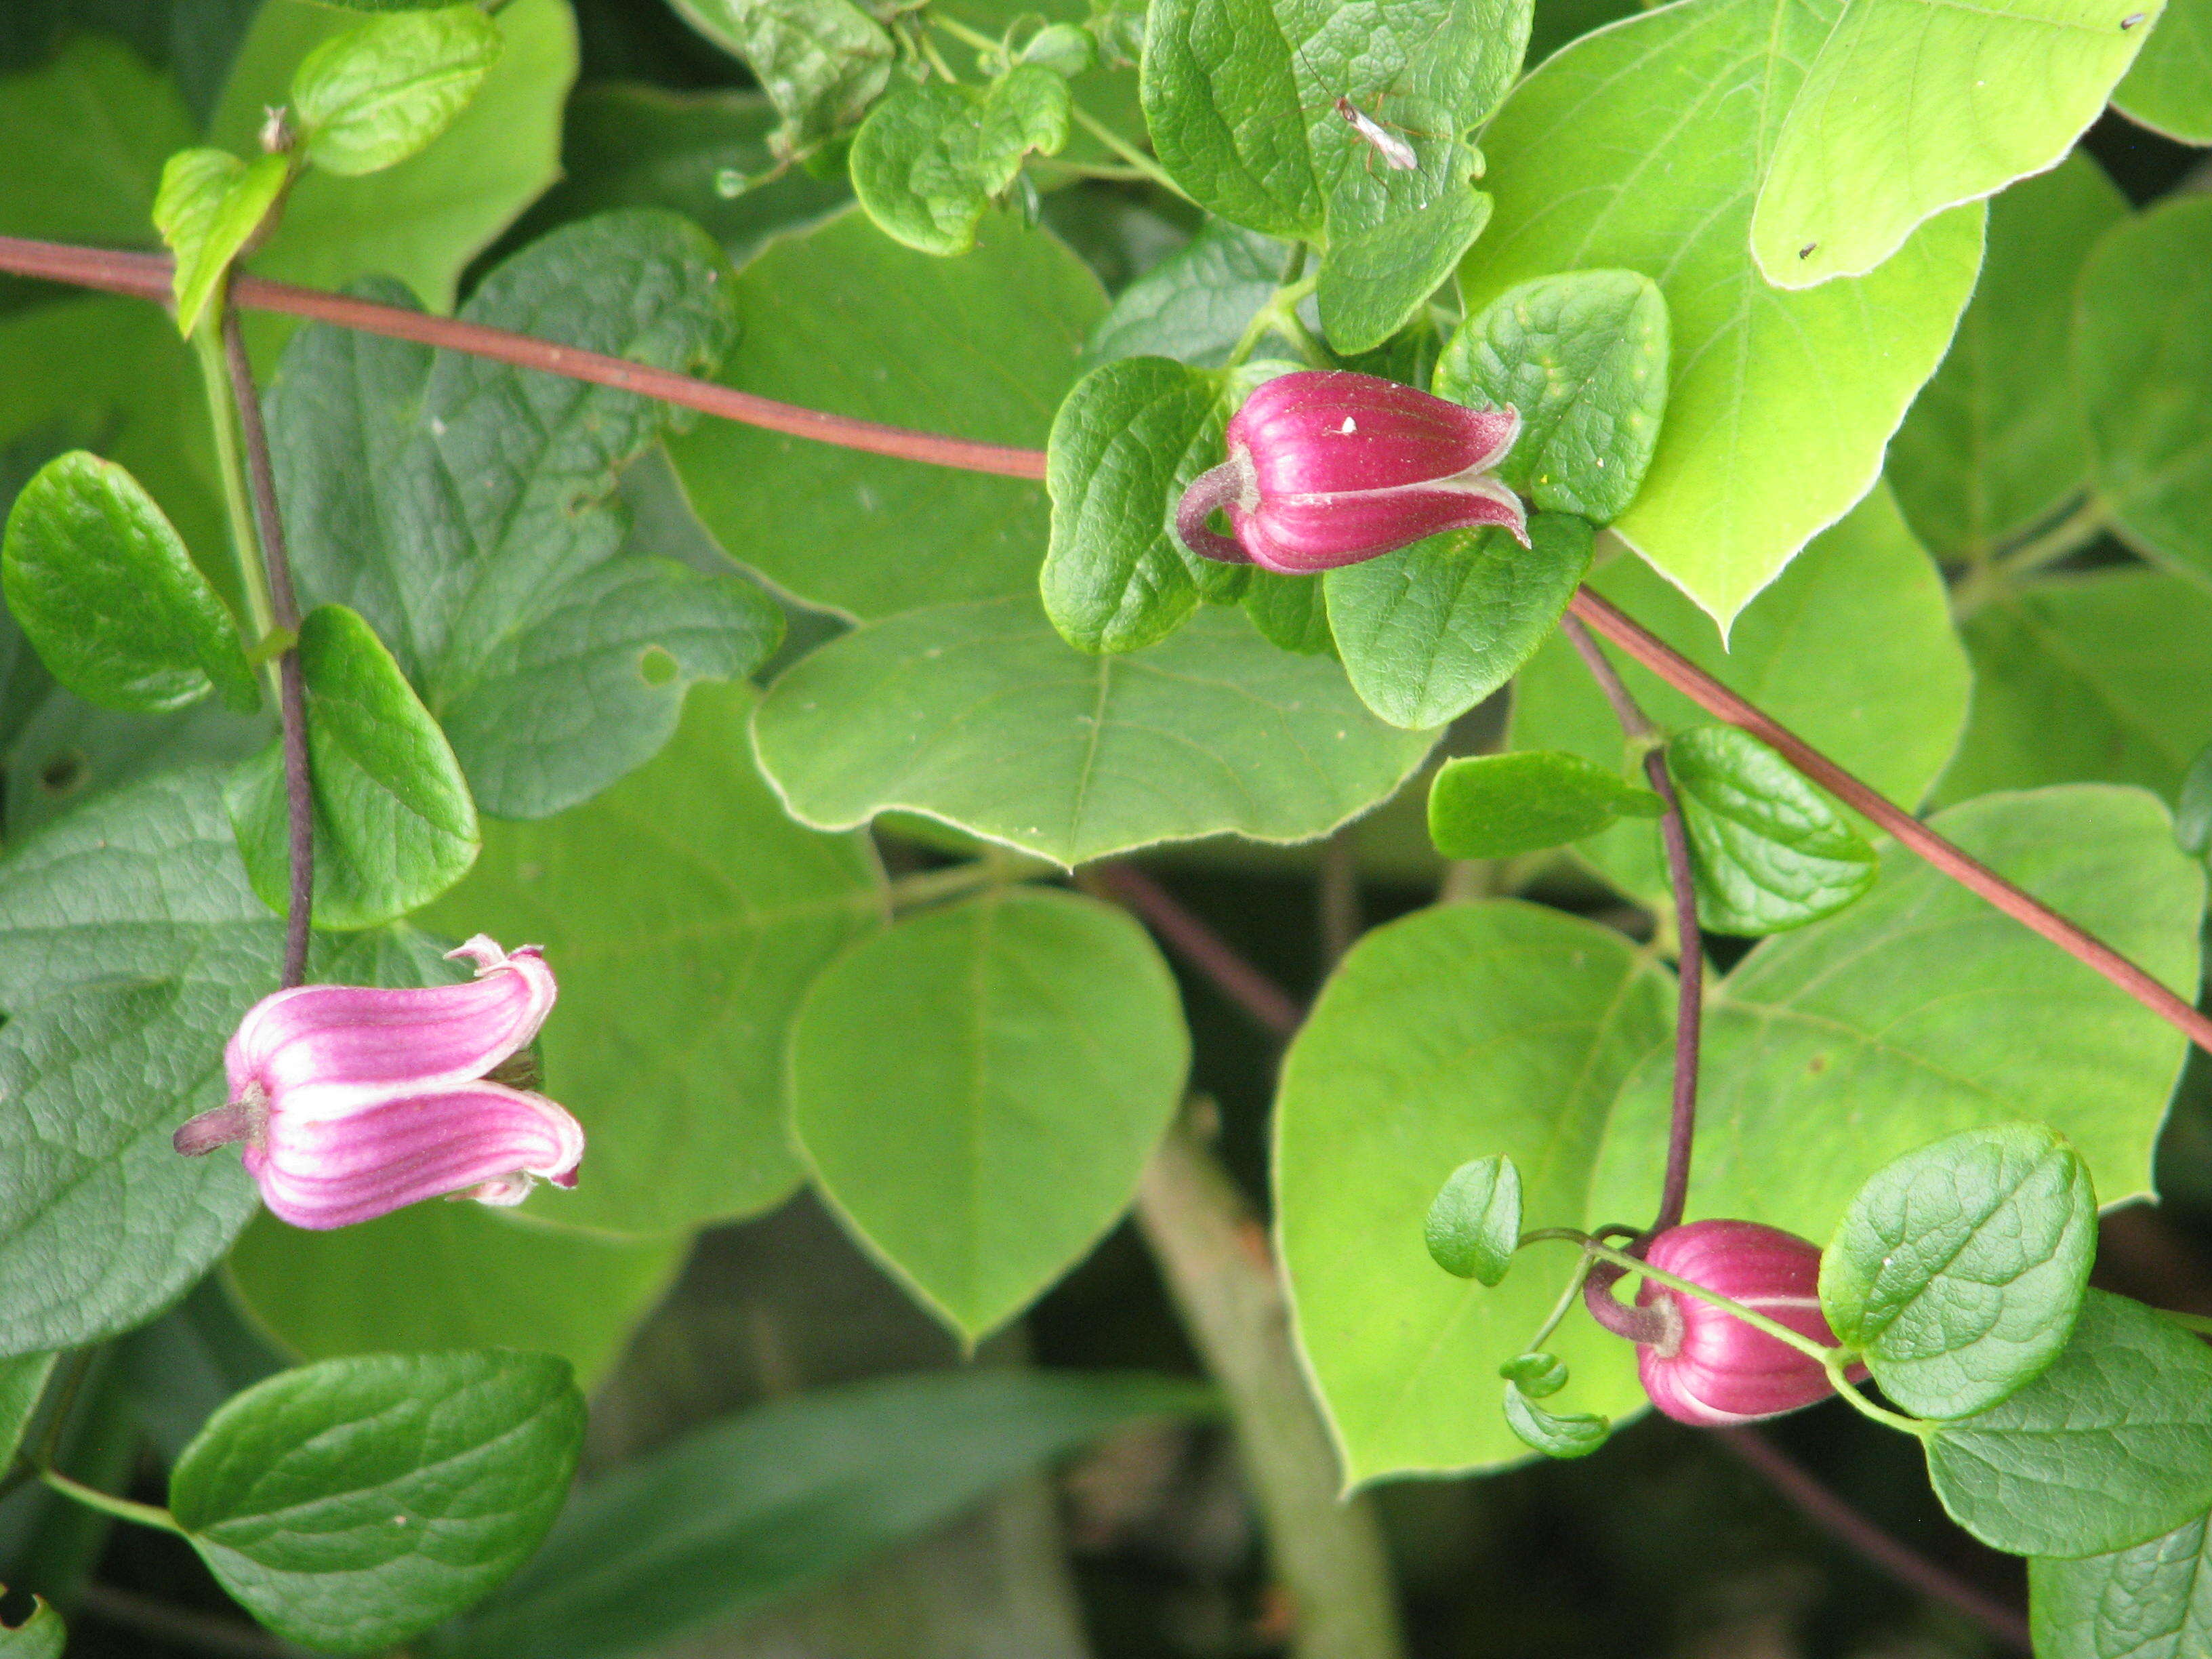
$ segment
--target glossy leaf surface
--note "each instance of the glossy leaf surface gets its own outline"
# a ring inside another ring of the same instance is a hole
[[[1429,1210],[1424,1231],[1431,1257],[1447,1272],[1493,1286],[1503,1282],[1521,1233],[1522,1192],[1518,1170],[1509,1158],[1493,1154],[1461,1165],[1447,1180]]]
[[[1874,884],[1878,866],[1874,849],[1833,805],[1767,745],[1732,726],[1707,726],[1680,733],[1668,744],[1668,762],[1682,806],[1701,924],[1715,932],[1753,937],[1794,928],[1839,910],[1863,896]]]
[[[1659,796],[1577,756],[1554,751],[1521,751],[1450,760],[1438,771],[1429,794],[1428,819],[1431,838],[1441,854],[1454,859],[1503,858],[1559,846],[1595,833],[1626,817],[1656,817],[1664,811]]]
[[[303,59],[292,82],[292,110],[302,131],[305,155],[314,166],[333,174],[355,176],[383,171],[422,150],[453,123],[479,88],[500,54],[499,26],[473,6],[451,5],[431,10],[412,10],[382,17],[325,42]]]

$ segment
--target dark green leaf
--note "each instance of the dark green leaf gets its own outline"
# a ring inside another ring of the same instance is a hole
[[[301,62],[291,84],[291,101],[308,161],[327,172],[349,177],[381,171],[415,155],[442,134],[476,94],[501,52],[498,25],[474,5],[449,5],[435,10],[416,10],[380,18],[322,43]]]
[[[1997,1406],[1974,1416],[1938,1425],[1927,1439],[1929,1473],[1937,1495],[1954,1520],[1990,1547],[2017,1554],[2069,1557],[2104,1553],[2137,1545],[2176,1528],[2212,1506],[2212,1348],[2139,1304],[2090,1290],[2067,1347],[2042,1375]]]
[[[482,843],[474,805],[453,750],[383,644],[360,616],[342,605],[319,606],[302,621],[298,650],[307,695],[308,742],[314,814],[313,916],[321,927],[343,930],[376,927],[426,904],[465,876]],[[280,914],[288,914],[290,868],[283,761],[279,744],[242,768],[228,795],[250,879],[264,902]]]
[[[1526,1444],[1555,1459],[1572,1459],[1588,1455],[1602,1447],[1611,1431],[1607,1419],[1594,1414],[1554,1414],[1536,1405],[1515,1380],[1508,1380],[1504,1394],[1504,1414],[1513,1433]]]
[[[1553,630],[1590,562],[1593,543],[1589,523],[1568,514],[1539,514],[1528,524],[1532,548],[1525,549],[1502,527],[1447,532],[1388,555],[1329,571],[1324,579],[1330,624],[1350,682],[1370,710],[1395,726],[1415,728],[1444,724],[1498,690],[1523,665]]]
[[[153,210],[154,222],[176,258],[172,284],[179,330],[188,337],[197,329],[237,254],[254,234],[283,192],[289,173],[289,161],[282,155],[260,155],[250,164],[222,149],[196,149],[178,152],[166,164]]]
[[[125,469],[80,450],[48,463],[22,489],[7,521],[3,580],[9,610],[55,678],[90,702],[125,712],[152,713],[181,708],[219,687],[228,701],[246,710],[258,706],[258,694],[230,616],[154,501]]]
[[[2059,1354],[2071,1332],[2095,1249],[2096,1206],[2087,1169],[2063,1139],[2040,1126],[2014,1122],[1955,1135],[1888,1164],[1859,1191],[1822,1257],[1821,1305],[1838,1340],[1860,1350],[1882,1390],[1904,1410],[1924,1417],[1959,1418],[1990,1407],[2039,1374]]]
[[[2197,145],[2212,144],[2212,6],[2204,0],[2167,0],[2133,67],[2112,94],[2115,105],[2130,118],[2181,143]]]
[[[2034,1646],[2039,1659],[2191,1659],[2212,1648],[2212,1557],[2208,1557],[2209,1517],[2199,1516],[2163,1535],[2118,1552],[2070,1559],[2042,1558],[2030,1561],[2028,1569]]]
[[[1437,362],[1432,389],[1438,395],[1477,407],[1513,406],[1523,418],[1521,434],[1498,471],[1503,479],[1546,510],[1572,513],[1601,526],[1618,518],[1634,499],[1657,442],[1668,395],[1669,338],[1666,303],[1656,284],[1631,270],[1590,270],[1537,279],[1510,289],[1459,327]]]
[[[6,832],[19,838],[97,794],[151,775],[182,766],[233,768],[265,748],[275,723],[267,714],[245,717],[210,698],[165,717],[125,714],[99,708],[58,688],[52,688],[28,719],[9,756],[5,782]]]
[[[1218,218],[1209,217],[1188,245],[1164,258],[1121,291],[1091,335],[1085,362],[1091,366],[1126,357],[1161,356],[1200,367],[1217,367],[1224,362],[1255,314],[1271,298],[1285,270],[1290,245]],[[1319,326],[1310,302],[1305,315],[1310,326]]]
[[[1522,1193],[1519,1172],[1509,1157],[1492,1155],[1465,1163],[1449,1177],[1429,1209],[1424,1235],[1431,1257],[1448,1273],[1494,1287],[1503,1281],[1518,1245],[1522,1227]]]
[[[289,1362],[264,1330],[249,1322],[221,1273],[202,1279],[183,1300],[152,1322],[129,1334],[117,1345],[116,1358],[120,1388],[154,1451],[165,1466],[172,1466],[215,1411],[234,1395],[287,1367]]]
[[[0,230],[9,234],[113,246],[143,246],[152,240],[151,216],[164,162],[173,154],[193,143],[198,135],[171,77],[156,72],[112,33],[79,32],[41,69],[0,81],[0,153],[25,161],[0,171]]]
[[[242,1393],[220,1410],[179,1460],[170,1481],[171,1511],[225,1589],[278,1634],[321,1650],[362,1654],[407,1640],[478,1601],[526,1559],[550,1528],[566,1496],[583,1439],[584,1405],[565,1363],[546,1356],[492,1351],[330,1360],[280,1374]]]
[[[1241,604],[1258,632],[1281,649],[1304,655],[1338,654],[1328,614],[1325,583],[1320,575],[1291,575],[1254,568],[1247,576]]]
[[[780,144],[786,154],[802,153],[858,120],[887,83],[894,51],[890,35],[868,13],[848,0],[670,0],[689,23],[725,50],[744,58],[785,121]]]
[[[539,1554],[502,1593],[459,1630],[453,1659],[613,1659],[662,1644],[687,1629],[731,1616],[836,1577],[884,1547],[965,1510],[1000,1483],[1137,1418],[1206,1411],[1211,1393],[1198,1385],[1140,1376],[972,1369],[896,1376],[800,1395],[720,1422],[583,1487]]]
[[[1668,744],[1668,764],[1681,802],[1701,922],[1716,932],[1753,937],[1800,927],[1850,905],[1872,886],[1880,868],[1875,850],[1829,801],[1770,747],[1734,726],[1709,726],[1679,733]]]
[[[2212,744],[2208,744],[2191,764],[2181,784],[2175,817],[2176,842],[2186,851],[2200,858],[2212,851]]]
[[[1504,1362],[1498,1370],[1502,1378],[1518,1386],[1525,1395],[1533,1400],[1547,1398],[1559,1392],[1570,1379],[1567,1367],[1554,1354],[1532,1351]]]
[[[941,84],[900,90],[878,105],[854,137],[849,164],[854,189],[863,208],[888,234],[908,246],[941,258],[970,252],[988,205],[1012,185],[1028,154],[1055,155],[1067,143],[1072,102],[1066,80],[1047,69],[1020,64],[986,88]]]
[[[0,1467],[11,1467],[17,1448],[36,1408],[57,1356],[51,1352],[30,1352],[0,1360]]]
[[[1577,756],[1560,752],[1522,751],[1514,753],[1453,759],[1440,769],[1432,783],[1428,803],[1429,834],[1439,854],[1452,859],[1504,858],[1551,848],[1595,833],[1626,816],[1656,818],[1665,809],[1659,796]]]
[[[1433,149],[1419,169],[1401,173],[1393,166],[1345,173],[1331,198],[1329,239],[1321,261],[1316,294],[1319,315],[1330,345],[1345,355],[1372,351],[1403,327],[1452,273],[1492,215],[1492,198],[1471,187],[1472,155],[1452,147]]]
[[[61,1616],[42,1599],[34,1597],[31,1613],[21,1623],[12,1626],[0,1620],[0,1659],[62,1659],[67,1638]]]

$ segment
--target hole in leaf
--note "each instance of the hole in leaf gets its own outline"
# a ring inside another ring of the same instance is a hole
[[[88,769],[85,757],[77,751],[67,751],[50,758],[40,769],[37,775],[39,786],[49,795],[60,796],[71,793],[83,784]]]
[[[662,646],[647,646],[641,653],[638,661],[638,671],[641,680],[649,687],[666,686],[678,678],[679,665],[674,655]]]

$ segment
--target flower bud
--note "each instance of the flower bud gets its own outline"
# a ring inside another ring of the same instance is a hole
[[[435,1195],[455,1194],[498,1206],[520,1202],[538,1176],[572,1187],[585,1145],[582,1129],[565,1109],[542,1096],[488,1079],[536,1036],[557,994],[553,975],[534,946],[507,954],[481,934],[451,954],[476,962],[477,977],[462,984],[413,990],[319,984],[279,992],[250,1009],[225,1050],[229,1103],[188,1121],[173,1137],[178,1152],[196,1156],[235,1141],[270,1211],[295,1225],[319,1230],[349,1225]]]
[[[1284,574],[1309,574],[1371,558],[1445,531],[1485,525],[1504,526],[1526,546],[1525,514],[1517,495],[1490,473],[1510,448],[1521,427],[1517,410],[1473,410],[1389,380],[1355,373],[1315,371],[1285,374],[1256,388],[1225,428],[1226,461],[1194,481],[1177,507],[1177,533],[1194,553],[1227,562],[1251,562]],[[1235,534],[1233,540],[1206,528],[1214,509],[1224,509]]]
[[[1701,1426],[1729,1426],[1790,1412],[1827,1397],[1833,1387],[1820,1363],[1714,1305],[1645,1279],[1636,1299],[1661,1316],[1664,1333],[1658,1341],[1638,1345],[1639,1377],[1653,1404],[1672,1419]],[[1820,1309],[1817,1289],[1821,1252],[1804,1239],[1771,1227],[1737,1220],[1705,1220],[1672,1228],[1658,1236],[1643,1254],[1650,1265],[1742,1304],[1829,1347],[1837,1342]]]

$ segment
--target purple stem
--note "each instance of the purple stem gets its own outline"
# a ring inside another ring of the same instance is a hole
[[[1291,995],[1144,872],[1127,863],[1107,863],[1086,872],[1086,882],[1145,921],[1170,948],[1216,987],[1225,997],[1275,1036],[1287,1038],[1297,1030],[1305,1012]]]
[[[1239,455],[1216,466],[1195,478],[1180,499],[1176,511],[1176,532],[1187,548],[1201,556],[1227,563],[1252,563],[1251,558],[1237,542],[1207,528],[1207,520],[1215,509],[1224,509],[1242,496],[1251,479],[1251,463]]]

